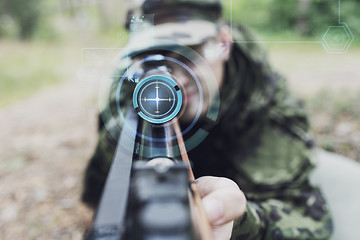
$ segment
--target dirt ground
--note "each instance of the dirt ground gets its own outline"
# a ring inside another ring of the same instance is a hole
[[[81,189],[83,171],[96,143],[96,117],[97,107],[94,97],[94,84],[77,80],[38,94],[27,100],[13,105],[0,111],[0,202],[0,239],[82,239],[83,232],[90,222],[92,217],[92,212],[79,201]]]
[[[81,239],[84,231],[90,224],[93,212],[79,201],[82,184],[83,172],[96,144],[97,86],[96,82],[77,79],[36,94],[29,99],[17,103],[0,110],[0,239]],[[319,89],[330,84],[335,88],[346,85],[348,87],[359,88],[360,84],[358,67],[355,60],[360,56],[359,51],[355,54],[332,56],[319,54],[317,58],[307,62],[306,52],[300,52],[297,58],[302,57],[305,61],[296,61],[301,64],[289,65],[293,56],[289,51],[282,51],[271,56],[277,68],[289,77],[290,85],[301,94],[308,94],[310,90],[314,92],[313,86]]]

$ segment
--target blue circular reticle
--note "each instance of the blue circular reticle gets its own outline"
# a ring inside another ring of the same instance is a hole
[[[165,123],[173,119],[179,112],[181,108],[182,104],[182,94],[180,89],[176,82],[170,78],[165,76],[158,75],[154,75],[146,78],[141,81],[137,85],[134,91],[133,96],[133,104],[136,111],[139,116],[150,123],[159,124]]]

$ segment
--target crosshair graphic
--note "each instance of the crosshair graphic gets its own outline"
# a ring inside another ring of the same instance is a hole
[[[133,132],[140,138],[157,143],[177,139],[177,135],[173,134],[165,137],[161,136],[151,136],[137,130],[136,121],[130,121],[131,126],[125,127],[124,123],[129,120],[124,116],[124,110],[128,109],[128,100],[133,101],[133,105],[140,110],[138,102],[138,97],[141,84],[145,84],[145,80],[150,77],[141,70],[143,65],[151,63],[154,67],[171,62],[188,73],[191,81],[195,82],[199,96],[199,106],[196,114],[192,120],[188,122],[183,126],[182,133],[185,143],[186,148],[190,151],[200,144],[208,135],[208,128],[204,129],[197,125],[204,106],[203,88],[209,88],[208,85],[202,86],[198,78],[199,75],[205,75],[210,72],[209,78],[215,78],[209,65],[197,52],[186,46],[180,45],[176,50],[176,54],[184,57],[197,66],[200,64],[205,67],[200,69],[200,71],[197,75],[188,65],[177,59],[158,54],[145,57],[135,61],[131,58],[143,53],[137,49],[125,52],[121,59],[121,64],[116,72],[119,78],[116,88],[112,88],[111,81],[102,81],[100,87],[100,97],[103,101],[99,102],[99,107],[104,111],[101,111],[101,117],[109,133],[114,140],[118,141],[120,132],[124,132],[126,137],[130,137]],[[217,88],[210,98],[215,100],[204,116],[208,123],[216,122],[218,118],[220,103],[220,98],[219,89]],[[162,118],[152,122],[161,122],[170,121],[173,117],[177,116],[181,119],[182,101],[182,92],[175,89],[177,100],[175,99],[174,109],[173,113],[169,113],[168,119]],[[160,74],[161,70],[158,77],[151,76],[153,81],[164,79],[174,88],[177,86],[170,74]],[[154,51],[162,51],[174,52],[173,46],[157,46]],[[141,154],[146,157],[151,150],[151,147],[139,142],[145,149]],[[128,151],[132,152],[134,149],[127,144],[122,144],[121,147]],[[152,87],[153,96],[146,97],[152,99],[156,98],[155,83]],[[180,152],[174,148],[174,157],[180,156]],[[146,119],[145,112],[139,112],[135,115],[142,116]],[[159,91],[159,99],[167,98]],[[156,101],[151,101],[154,105],[151,110],[156,109]],[[158,81],[160,89],[165,86]],[[159,101],[159,107],[166,101]],[[114,99],[116,106],[116,112],[113,107]],[[127,90],[134,89],[131,93]],[[137,93],[134,90],[138,88]],[[143,78],[141,76],[148,76]],[[172,124],[169,122],[165,124]]]
[[[154,82],[149,84],[140,92],[140,96],[146,96],[143,98],[141,98],[140,102],[140,106],[150,115],[162,116],[164,115],[172,109],[174,105],[175,95],[172,91],[169,86],[156,80],[155,79],[155,84]],[[156,108],[153,107],[154,103],[156,104]],[[155,93],[155,98],[150,98],[154,95]],[[161,104],[160,109],[159,106],[159,101]],[[160,97],[165,97],[166,95],[166,98],[162,98]],[[160,91],[160,96],[159,95],[159,90]],[[162,86],[161,88],[160,90],[160,86]]]
[[[151,123],[159,124],[167,122],[173,119],[179,112],[181,108],[182,102],[182,94],[180,89],[174,80],[168,77],[155,75],[146,78],[139,83],[136,87],[133,96],[133,104],[136,111],[139,116],[145,120]]]

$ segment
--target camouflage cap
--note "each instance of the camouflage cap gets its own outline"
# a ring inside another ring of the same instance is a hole
[[[131,32],[131,38],[130,42],[131,48],[142,49],[148,49],[157,46],[169,45],[173,43],[189,46],[198,45],[206,41],[208,38],[216,36],[219,21],[222,13],[221,0],[136,0],[132,0],[129,7],[129,21],[127,25]],[[141,21],[143,27],[132,32],[132,21],[136,22]]]
[[[131,0],[129,7],[129,14],[154,14],[154,24],[156,25],[167,22],[180,22],[197,19],[198,20],[204,20],[212,22],[217,22],[220,18],[222,13],[222,9],[221,0]]]

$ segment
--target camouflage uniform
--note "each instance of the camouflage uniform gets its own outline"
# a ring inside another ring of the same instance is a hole
[[[328,239],[332,231],[332,221],[325,201],[319,189],[309,184],[308,177],[315,164],[311,160],[311,154],[314,144],[309,131],[309,123],[302,104],[288,92],[285,80],[271,69],[261,48],[255,44],[234,44],[230,58],[227,63],[225,81],[220,93],[221,102],[219,118],[209,135],[199,146],[188,153],[193,162],[193,169],[196,176],[220,176],[229,178],[235,181],[246,195],[248,201],[246,213],[235,221],[232,238],[237,240],[244,239]],[[96,205],[100,195],[115,149],[116,144],[100,120],[99,133],[99,143],[86,171],[85,184],[83,199],[90,204]],[[243,26],[233,30],[233,37],[235,41],[254,40],[251,35]],[[188,4],[192,1],[182,0]],[[207,1],[198,1],[202,3]]]

